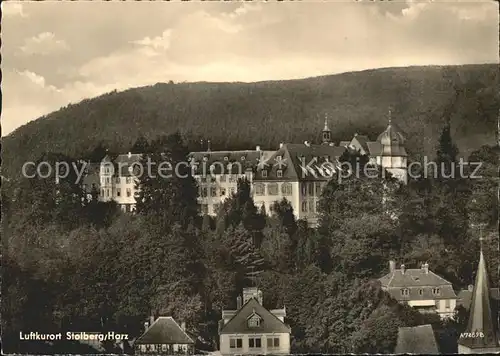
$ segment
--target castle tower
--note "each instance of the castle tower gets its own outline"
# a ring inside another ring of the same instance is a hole
[[[493,353],[500,352],[499,341],[497,330],[495,326],[495,320],[491,306],[489,283],[486,265],[482,249],[481,250],[479,263],[473,288],[472,301],[470,307],[468,324],[465,332],[461,334],[458,343],[458,354],[464,354]]]
[[[328,119],[326,114],[325,113],[325,118],[324,127],[322,131],[322,143],[325,144],[330,144],[331,142],[331,132],[328,126]]]
[[[391,110],[389,110],[388,125],[385,131],[380,134],[377,139],[381,146],[380,158],[376,160],[380,163],[379,164],[394,176],[406,184],[407,182],[407,154],[404,146],[405,140],[402,134],[392,124]]]

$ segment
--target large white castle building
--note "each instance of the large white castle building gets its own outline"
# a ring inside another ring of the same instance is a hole
[[[268,213],[272,204],[285,198],[291,203],[297,219],[306,219],[312,227],[317,224],[319,200],[323,189],[340,165],[339,159],[347,149],[353,150],[369,157],[371,163],[376,164],[404,183],[407,183],[407,155],[404,145],[405,139],[390,121],[388,126],[378,137],[376,141],[369,141],[366,136],[355,134],[351,141],[341,141],[337,146],[331,141],[332,133],[329,129],[327,119],[322,132],[322,144],[314,144],[306,142],[301,144],[281,143],[278,149],[274,151],[261,150],[258,145],[255,150],[237,151],[210,151],[190,152],[188,159],[199,188],[199,202],[202,214],[216,215],[221,203],[236,192],[238,179],[245,178],[250,182],[252,196],[258,208],[264,207]],[[120,155],[113,160],[109,157],[104,157],[99,171],[100,189],[99,200],[104,201],[116,201],[124,211],[135,211],[136,179],[132,170],[133,165],[141,160],[141,154],[129,154]],[[110,164],[116,168],[110,170]]]

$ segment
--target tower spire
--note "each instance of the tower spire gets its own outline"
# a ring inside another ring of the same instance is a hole
[[[391,125],[392,121],[392,111],[390,106],[388,109],[388,124]]]
[[[328,124],[328,115],[326,112],[325,115],[324,127],[323,131],[329,131]]]
[[[328,126],[328,115],[326,112],[325,115],[324,127],[322,131],[322,140],[323,144],[330,144],[331,140],[331,132]]]

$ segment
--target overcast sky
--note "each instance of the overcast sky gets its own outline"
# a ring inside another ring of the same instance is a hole
[[[3,2],[2,37],[3,104],[2,119],[2,136],[7,135],[19,126],[66,105],[113,90],[117,90],[169,81],[253,81],[300,78],[373,68],[414,65],[488,63],[498,62],[498,5],[492,1],[463,2],[436,0],[431,3],[412,1],[364,3],[343,1],[318,2],[314,1],[270,3],[244,2],[111,2],[91,1],[69,2]]]

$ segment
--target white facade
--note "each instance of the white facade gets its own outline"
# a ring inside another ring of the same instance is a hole
[[[279,354],[286,355],[290,354],[290,334],[286,333],[270,333],[268,334],[224,334],[220,336],[220,353],[223,355],[277,355]]]

